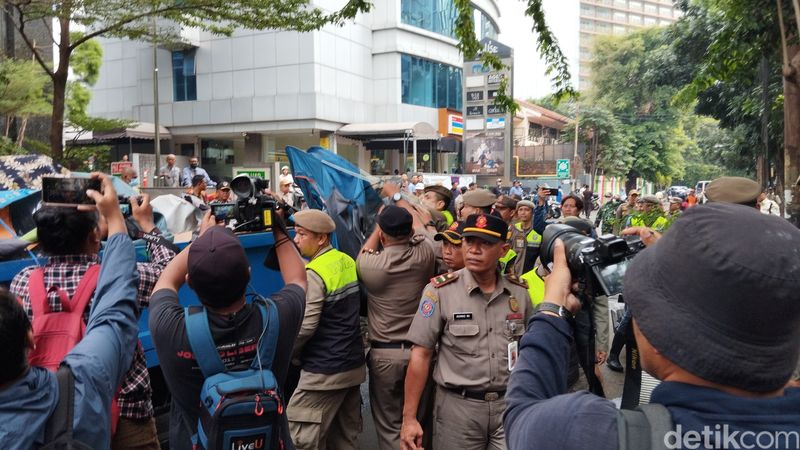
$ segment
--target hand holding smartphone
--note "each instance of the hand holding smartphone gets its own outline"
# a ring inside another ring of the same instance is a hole
[[[59,206],[76,207],[80,205],[95,205],[95,201],[85,193],[90,189],[102,193],[102,183],[99,178],[79,177],[72,177],[68,178],[58,177],[42,177],[42,200],[44,205],[49,206]]]

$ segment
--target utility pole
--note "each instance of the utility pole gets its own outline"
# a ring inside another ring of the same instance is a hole
[[[158,48],[157,43],[157,30],[156,17],[152,16],[153,36],[153,64],[154,68],[153,75],[154,114],[154,151],[155,157],[154,186],[160,186],[159,180],[160,170],[160,136],[159,105],[158,72],[158,67],[157,52]]]

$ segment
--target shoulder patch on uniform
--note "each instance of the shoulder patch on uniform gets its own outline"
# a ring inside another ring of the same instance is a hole
[[[506,280],[507,280],[513,284],[515,284],[522,287],[526,289],[528,288],[528,284],[526,280],[521,279],[515,275],[513,274],[509,274],[505,275]]]
[[[458,279],[459,275],[453,272],[442,274],[432,278],[430,280],[432,284],[435,288],[439,288],[454,281]]]

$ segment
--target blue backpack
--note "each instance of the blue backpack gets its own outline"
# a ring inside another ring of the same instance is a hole
[[[227,449],[241,450],[283,448],[283,443],[280,431],[284,409],[276,379],[271,369],[277,345],[279,330],[279,319],[274,301],[268,298],[254,303],[261,313],[264,329],[257,343],[257,354],[249,368],[244,370],[229,371],[221,360],[209,327],[207,312],[204,307],[185,307],[186,327],[190,345],[205,380],[200,393],[200,414],[196,433],[192,438],[194,447],[208,450]]]

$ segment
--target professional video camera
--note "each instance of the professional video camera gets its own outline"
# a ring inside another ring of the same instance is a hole
[[[563,241],[568,265],[574,278],[589,289],[588,297],[604,294],[610,296],[622,293],[622,283],[629,262],[644,246],[638,236],[627,236],[623,238],[610,234],[603,235],[595,238],[584,235],[575,228],[566,224],[552,224],[547,226],[543,235],[540,254],[542,263],[549,264],[553,259],[553,252],[555,241],[559,238]]]
[[[231,189],[237,197],[236,203],[214,205],[214,213],[220,221],[220,212],[224,212],[226,220],[232,218],[236,220],[234,231],[243,231],[248,232],[263,231],[272,226],[272,214],[277,202],[271,197],[260,193],[269,186],[265,180],[258,178],[253,179],[245,173],[236,177],[230,182]]]

